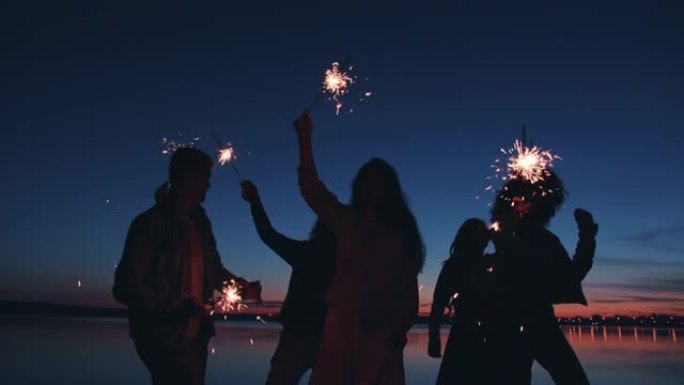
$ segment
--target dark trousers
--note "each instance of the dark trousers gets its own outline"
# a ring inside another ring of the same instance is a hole
[[[536,335],[532,339],[532,355],[537,361],[550,375],[556,385],[588,385],[589,381],[577,356],[560,329],[557,325],[548,325]]]
[[[149,371],[150,372],[153,385],[204,385],[207,360],[207,351],[208,339],[203,338],[188,340],[187,344],[178,348],[172,348],[164,346],[158,342],[135,340],[135,346],[138,354]]]
[[[549,374],[556,385],[589,385],[589,381],[578,358],[555,321],[553,320],[528,327],[517,333],[511,331],[498,335],[495,355],[497,363],[496,383],[502,385],[529,385],[531,381],[531,372],[533,361],[536,360]]]
[[[266,383],[266,385],[297,385],[307,370],[312,369],[314,365],[320,342],[320,337],[316,337],[305,334],[284,330],[281,333],[277,348],[271,360],[271,366]]]

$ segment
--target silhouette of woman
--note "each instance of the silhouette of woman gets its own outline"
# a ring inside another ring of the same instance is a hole
[[[556,384],[589,384],[588,379],[577,357],[559,327],[552,305],[562,303],[587,303],[580,284],[592,266],[595,248],[595,237],[598,227],[589,213],[580,209],[576,209],[575,216],[579,229],[579,240],[574,258],[570,258],[558,238],[545,227],[566,198],[561,179],[553,172],[547,169],[544,179],[534,183],[521,179],[511,179],[499,192],[492,211],[492,220],[499,223],[501,231],[493,234],[496,250],[497,279],[495,301],[495,315],[492,319],[492,341],[495,347],[496,381],[500,384],[529,384],[531,380],[531,365],[535,359],[548,371]]]
[[[295,240],[285,236],[274,229],[262,204],[257,187],[250,181],[241,181],[241,197],[250,204],[254,224],[261,240],[279,256],[293,268],[286,296],[281,311],[280,319],[283,326],[278,345],[271,361],[271,367],[266,381],[266,385],[296,385],[307,370],[313,368],[322,336],[326,312],[324,297],[333,273],[336,242],[334,235],[320,220],[316,221],[308,240]]]
[[[311,146],[312,120],[306,113],[294,123],[300,146],[300,187],[303,197],[316,214],[337,236],[338,250],[334,276],[326,297],[328,308],[323,340],[312,375],[311,385],[404,385],[403,349],[406,342],[406,335],[417,314],[418,308],[417,276],[424,262],[424,246],[414,217],[407,204],[395,170],[383,160],[373,159],[362,166],[353,182],[351,205],[342,205],[317,177]]]
[[[440,357],[440,325],[444,317],[444,310],[452,301],[455,311],[451,329],[437,378],[437,385],[456,384],[491,384],[491,369],[488,361],[491,353],[487,351],[488,346],[486,341],[485,322],[489,317],[492,292],[494,285],[490,256],[482,255],[489,240],[488,230],[482,219],[470,218],[461,225],[450,247],[450,256],[444,263],[435,287],[429,326],[429,337],[428,354],[433,357]]]

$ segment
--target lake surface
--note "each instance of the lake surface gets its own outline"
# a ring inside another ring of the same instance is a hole
[[[2,370],[1,385],[67,384],[71,385],[150,384],[148,374],[136,354],[127,332],[127,322],[122,319],[65,318],[2,316],[0,320],[0,354]],[[583,364],[593,384],[626,385],[639,384],[684,385],[684,329],[577,327],[563,329]],[[206,384],[224,384],[255,385],[264,383],[270,359],[278,339],[280,330],[278,325],[255,322],[226,321],[217,323],[217,336],[211,341]],[[434,384],[440,361],[427,356],[427,327],[417,325],[411,331],[405,353],[407,381],[408,385],[421,385]],[[533,370],[533,385],[552,384],[550,377],[536,364]],[[442,335],[445,340],[449,328],[444,325]]]

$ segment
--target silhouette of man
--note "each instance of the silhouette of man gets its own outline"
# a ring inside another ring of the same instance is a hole
[[[204,202],[214,161],[205,153],[193,148],[181,148],[172,155],[169,168],[170,189],[168,199],[161,199],[151,208],[136,217],[130,226],[120,263],[116,269],[113,293],[115,299],[129,308],[129,331],[138,354],[149,371],[154,385],[189,385],[204,384],[208,341],[214,334],[213,320],[208,316],[213,307],[210,303],[214,290],[220,289],[225,281],[234,280],[245,288],[260,289],[229,271],[222,265],[210,223],[200,203]]]

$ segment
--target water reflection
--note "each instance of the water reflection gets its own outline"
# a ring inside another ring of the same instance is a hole
[[[113,319],[4,317],[0,319],[0,354],[5,368],[12,368],[3,372],[3,384],[35,385],[65,383],[72,385],[149,384],[148,374],[140,362],[128,337],[125,319]],[[678,342],[682,329],[671,329],[596,326],[592,327],[568,327],[563,329],[594,384],[615,383],[630,385],[649,383],[664,385],[680,384],[684,374],[684,344]],[[270,360],[281,331],[277,324],[264,324],[257,322],[220,322],[217,326],[217,336],[211,342],[206,384],[231,383],[245,385],[264,384]],[[410,333],[405,353],[407,385],[434,385],[440,361],[427,356],[427,327],[415,326]],[[533,385],[552,384],[551,379],[540,367],[533,368]],[[449,327],[444,326],[442,336],[445,345]],[[307,383],[306,377],[301,384]]]

